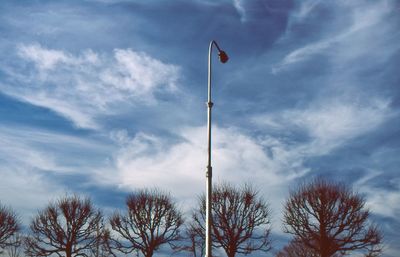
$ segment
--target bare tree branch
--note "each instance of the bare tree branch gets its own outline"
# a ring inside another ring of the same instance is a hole
[[[299,240],[294,239],[279,252],[276,255],[276,257],[320,257],[320,255],[315,251],[313,249],[309,248],[305,245]],[[338,257],[340,256],[336,256],[334,257]]]
[[[12,240],[10,240],[20,229],[19,221],[18,220],[17,216],[11,209],[4,206],[0,204],[0,254],[4,248],[19,243]]]
[[[173,244],[173,247],[172,247],[175,252],[181,252],[183,251],[191,253],[194,257],[203,257],[205,253],[205,242],[204,237],[202,237],[203,232],[201,228],[197,226],[192,222],[186,226],[184,234],[181,238],[183,239],[176,243],[178,244]]]
[[[4,249],[7,251],[5,251],[9,257],[19,257],[21,256],[23,252],[22,245],[22,237],[20,233],[18,231],[16,234],[15,232],[9,240],[10,244]]]

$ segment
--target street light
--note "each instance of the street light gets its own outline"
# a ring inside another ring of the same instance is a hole
[[[226,63],[229,59],[226,53],[220,49],[217,43],[213,40],[211,41],[209,46],[208,65],[208,99],[207,103],[208,111],[207,121],[208,153],[208,159],[206,173],[207,182],[206,185],[206,243],[205,241],[206,248],[205,257],[212,257],[211,251],[212,247],[211,236],[211,206],[212,184],[212,177],[211,154],[211,111],[213,104],[211,100],[211,59],[212,47],[215,45],[218,51],[219,60],[223,63]]]

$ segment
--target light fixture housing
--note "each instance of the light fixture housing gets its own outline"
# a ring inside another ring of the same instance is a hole
[[[228,55],[224,51],[220,50],[218,54],[220,62],[222,63],[226,63],[229,59]]]

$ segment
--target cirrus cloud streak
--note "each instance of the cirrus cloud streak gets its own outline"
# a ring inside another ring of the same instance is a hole
[[[136,52],[130,49],[115,49],[112,54],[97,53],[89,49],[76,55],[59,50],[48,49],[38,44],[18,46],[17,53],[23,64],[13,69],[12,73],[14,80],[8,84],[0,84],[0,90],[4,93],[25,102],[50,109],[72,121],[77,127],[88,128],[97,128],[101,125],[97,122],[100,115],[117,113],[121,105],[150,105],[156,102],[157,94],[169,94],[178,90],[178,83],[180,76],[180,67],[164,63],[142,52]],[[25,73],[23,67],[32,65],[36,68],[29,73]]]

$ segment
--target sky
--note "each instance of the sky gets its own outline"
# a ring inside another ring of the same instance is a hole
[[[291,239],[282,232],[282,208],[290,189],[315,177],[323,177],[346,183],[365,197],[366,206],[371,212],[371,220],[379,225],[384,234],[384,257],[398,257],[400,234],[400,101],[400,2],[393,0],[355,0],[351,1],[293,0],[73,0],[48,1],[42,0],[1,0],[0,9],[0,202],[15,209],[26,226],[39,209],[58,197],[73,193],[89,196],[106,214],[123,207],[126,194],[140,188],[156,187],[170,192],[186,214],[196,205],[197,198],[205,189],[206,148],[207,144],[206,115],[208,45],[214,39],[231,59],[225,64],[219,63],[214,49],[212,60],[213,103],[212,160],[214,183],[225,181],[237,185],[253,183],[269,203],[272,211],[272,238],[275,243],[271,256]]]

